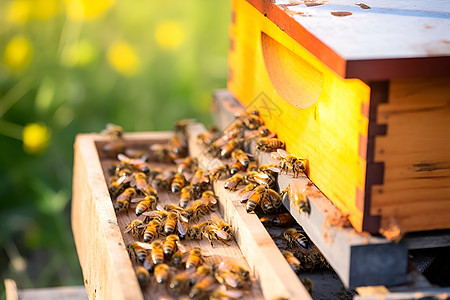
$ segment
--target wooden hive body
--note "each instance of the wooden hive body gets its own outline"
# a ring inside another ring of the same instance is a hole
[[[229,57],[230,76],[227,87],[233,96],[249,109],[259,109],[266,124],[286,142],[288,151],[309,161],[308,176],[320,189],[349,219],[357,231],[377,232],[397,228],[404,232],[450,228],[450,42],[444,38],[450,28],[449,7],[426,11],[401,9],[393,3],[373,4],[367,3],[372,9],[365,9],[347,1],[329,1],[325,4],[312,0],[299,3],[263,0],[233,0],[232,4],[233,16],[230,32],[232,42]],[[377,32],[386,29],[386,20],[391,20],[393,31]]]

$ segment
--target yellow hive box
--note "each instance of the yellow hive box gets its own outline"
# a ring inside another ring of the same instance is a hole
[[[230,74],[228,88],[232,95],[247,107],[259,109],[266,124],[286,142],[288,151],[309,161],[308,176],[320,189],[349,219],[356,230],[374,233],[394,229],[406,232],[450,228],[450,43],[448,36],[450,6],[434,9],[425,3],[417,3],[409,8],[369,1],[363,5],[348,1],[306,1],[232,0],[233,17],[230,28],[231,46],[229,57]]]

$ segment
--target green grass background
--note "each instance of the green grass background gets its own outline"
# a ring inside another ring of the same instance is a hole
[[[144,131],[169,130],[175,121],[185,118],[194,118],[210,124],[210,97],[213,90],[226,87],[227,69],[227,53],[229,45],[228,26],[230,19],[230,2],[226,0],[153,1],[138,0],[134,1],[117,0],[107,9],[92,20],[71,20],[65,11],[70,0],[38,0],[0,1],[0,147],[0,275],[2,280],[0,294],[4,298],[3,278],[15,279],[20,288],[30,288],[82,284],[82,277],[70,226],[70,209],[74,139],[77,133],[101,131],[108,122],[119,124],[127,131]],[[108,59],[108,49],[117,41],[122,41],[130,45],[138,59],[139,71],[131,76],[125,76],[114,69]],[[47,147],[38,153],[26,153],[21,136],[24,125],[40,121],[51,130],[51,136]],[[32,51],[28,62],[20,68],[13,68],[5,55],[8,43],[16,36],[22,36],[28,41]],[[174,21],[183,28],[182,42],[169,50],[155,40],[155,29],[165,21]],[[33,16],[32,12],[26,10],[26,5],[41,5],[42,15]],[[57,4],[56,9],[50,16],[44,14],[48,3]],[[70,45],[78,46],[78,50],[68,51]]]

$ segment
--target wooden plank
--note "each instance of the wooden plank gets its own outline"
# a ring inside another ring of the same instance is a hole
[[[85,300],[89,299],[86,290],[85,286],[68,286],[64,287],[42,288],[19,290],[19,299],[22,300]]]
[[[10,279],[5,279],[4,282],[5,289],[6,295],[6,300],[19,300],[17,286],[14,280]]]
[[[83,134],[77,136],[75,143],[75,153],[71,218],[74,237],[78,255],[83,273],[87,293],[91,299],[99,298],[106,299],[143,299],[142,294],[126,250],[114,211],[100,163],[95,142],[96,135]]]
[[[214,189],[220,198],[220,208],[224,215],[226,220],[232,224],[233,228],[237,228],[236,234],[236,240],[260,284],[266,299],[284,298],[289,299],[310,299],[310,295],[301,283],[298,277],[287,263],[285,259],[264,227],[255,214],[248,214],[245,209],[245,204],[239,202],[237,192],[229,193],[224,187],[224,180],[220,180],[214,184]],[[204,149],[196,143],[196,138],[198,134],[206,130],[204,126],[200,124],[196,124],[188,127],[189,143],[189,148],[192,155],[198,158],[202,167],[206,169],[210,169],[214,166],[220,165],[221,163],[204,155]]]
[[[416,290],[404,292],[386,293],[388,294],[382,293],[376,293],[368,295],[360,296],[356,296],[352,299],[359,300],[377,300],[381,299],[388,300],[394,300],[417,299],[448,299],[450,292],[450,288],[436,288],[432,289]]]
[[[317,187],[305,176],[295,178],[281,173],[278,177],[278,186],[280,191],[285,189],[289,185],[297,185],[300,191],[304,189],[310,201],[311,215],[301,214],[291,200],[283,204],[303,228],[309,237],[325,256],[346,287],[353,287],[365,285],[391,285],[404,283],[406,279],[407,253],[407,246],[402,243],[393,243],[383,238],[372,236],[366,233],[359,233],[351,227],[342,227],[342,221],[346,219],[345,214],[335,207]],[[266,153],[257,153],[259,164],[267,164],[278,163]],[[216,112],[222,114],[230,114],[225,110]],[[219,124],[220,128],[224,128],[229,124]],[[213,100],[220,101],[220,97]]]
[[[381,2],[370,0],[363,2],[371,9],[363,9],[354,2],[347,0],[317,1],[252,0],[246,0],[251,4],[263,15],[303,46],[336,73],[345,78],[360,78],[366,80],[383,80],[395,77],[428,76],[441,76],[450,74],[450,49],[448,37],[448,31],[450,27],[450,5],[441,2],[425,3],[417,1],[407,6],[397,1],[385,1]],[[338,18],[340,12],[344,12],[347,16]]]

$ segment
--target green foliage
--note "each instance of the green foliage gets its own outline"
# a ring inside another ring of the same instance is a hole
[[[226,87],[228,39],[228,26],[230,19],[230,1],[194,0],[174,3],[162,1],[135,1],[15,0],[0,2],[0,245],[0,269],[1,279],[8,277],[15,279],[20,288],[77,284],[82,284],[82,277],[70,227],[70,205],[74,140],[77,133],[101,131],[108,122],[119,124],[127,131],[169,130],[175,121],[185,118],[195,118],[206,123],[210,122],[209,104],[212,90]],[[74,3],[85,7],[85,17],[72,8]],[[41,124],[30,133],[26,133],[27,124]]]

